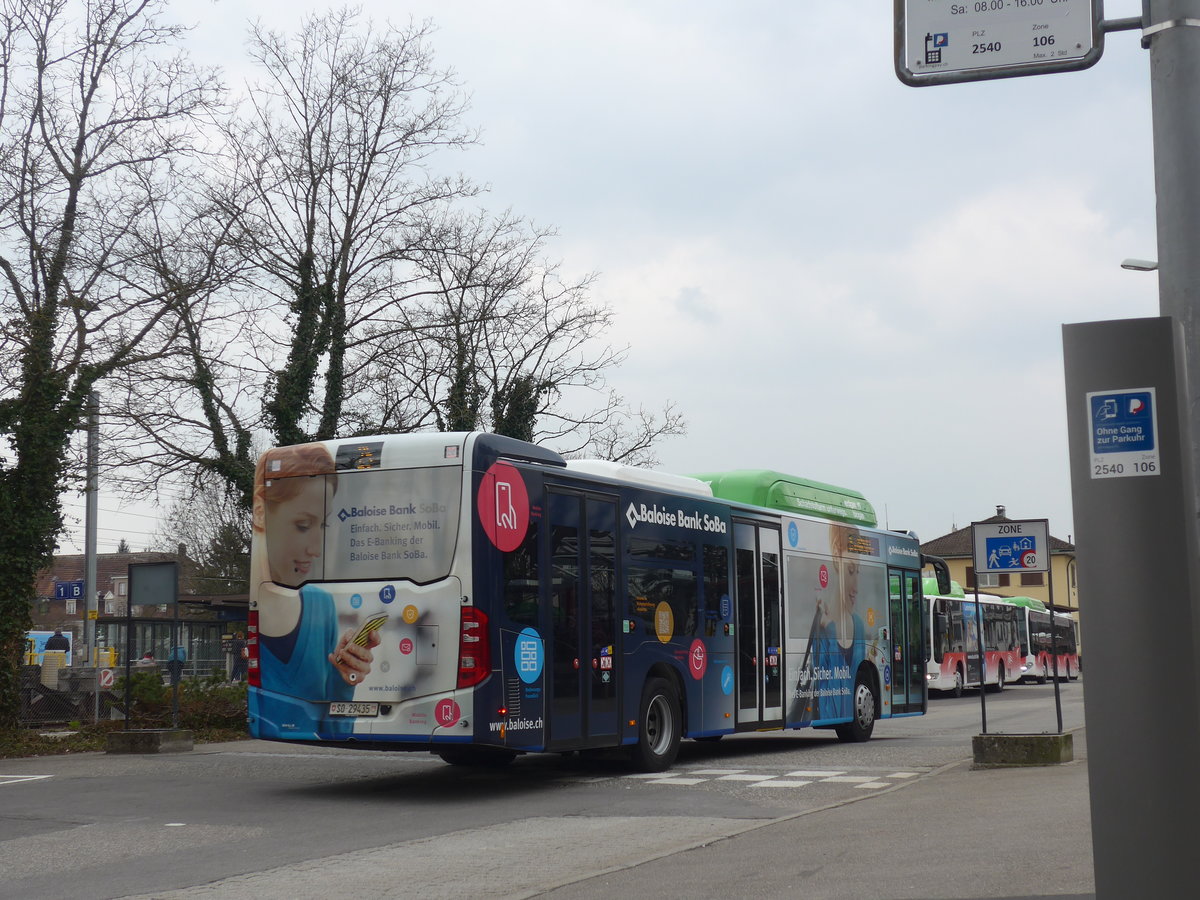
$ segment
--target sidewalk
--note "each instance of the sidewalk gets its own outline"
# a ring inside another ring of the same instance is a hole
[[[540,895],[557,899],[605,896],[753,896],[757,898],[803,897],[807,900],[947,900],[951,898],[1092,898],[1094,889],[1086,751],[1083,730],[1075,732],[1075,762],[1058,766],[973,770],[966,761],[884,795],[807,814],[631,869],[577,883]]]

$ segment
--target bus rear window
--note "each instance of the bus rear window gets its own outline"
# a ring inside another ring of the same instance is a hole
[[[454,466],[417,469],[348,471],[326,477],[326,501],[320,557],[293,584],[309,580],[410,580],[423,584],[448,576],[456,543],[461,496],[462,468]],[[268,548],[272,545],[273,532],[286,527],[286,522],[273,521],[269,515],[265,523]]]

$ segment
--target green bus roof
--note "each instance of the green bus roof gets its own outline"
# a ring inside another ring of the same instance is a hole
[[[1022,597],[1005,597],[1001,598],[1006,602],[1017,606],[1026,607],[1038,611],[1048,611],[1043,601],[1033,598],[1020,596]]]
[[[690,476],[709,484],[715,497],[800,515],[808,515],[866,527],[876,527],[877,519],[873,506],[857,491],[768,470],[736,470],[727,472],[696,474]]]
[[[936,577],[932,576],[922,576],[922,593],[926,596],[940,596]],[[952,579],[950,592],[944,596],[957,597],[965,597],[965,593],[960,583]]]

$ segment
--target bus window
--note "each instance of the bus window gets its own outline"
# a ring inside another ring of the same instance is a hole
[[[531,527],[522,544],[504,559],[504,599],[506,615],[513,623],[532,626],[537,624],[539,571],[537,552],[537,527]]]
[[[708,638],[716,634],[717,625],[722,619],[722,598],[728,598],[729,590],[728,563],[728,551],[726,547],[706,544],[703,548],[704,632]]]
[[[697,580],[695,574],[689,570],[662,567],[632,566],[628,570],[627,589],[632,615],[643,622],[647,633],[656,635],[662,640],[695,635],[697,612]]]
[[[637,538],[629,538],[628,543],[628,551],[630,556],[636,559],[653,559],[677,562],[693,562],[695,554],[694,545],[686,542],[658,540]]]

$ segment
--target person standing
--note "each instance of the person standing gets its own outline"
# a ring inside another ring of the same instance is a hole
[[[53,635],[47,639],[44,650],[55,650],[70,651],[70,641],[63,633],[61,628],[56,628]]]
[[[245,681],[247,670],[248,650],[243,632],[235,632],[235,637],[231,644],[232,659],[231,680],[236,683]]]

